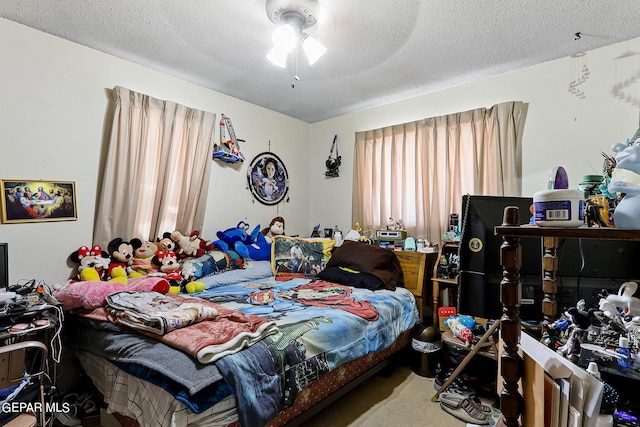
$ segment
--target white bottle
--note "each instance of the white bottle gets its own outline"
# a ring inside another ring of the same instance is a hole
[[[587,372],[597,379],[600,379],[601,377],[598,366],[596,362],[589,362],[587,370]]]
[[[623,336],[619,336],[619,346],[616,352],[623,357],[617,359],[618,366],[621,368],[629,368],[631,364],[631,357],[628,338]]]

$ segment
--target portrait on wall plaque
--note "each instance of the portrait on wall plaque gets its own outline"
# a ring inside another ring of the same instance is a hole
[[[285,166],[281,159],[276,155],[270,152],[263,152],[255,157],[252,161],[248,170],[248,185],[251,192],[256,199],[261,203],[267,205],[274,205],[284,200],[288,193],[289,185],[288,174]]]
[[[75,193],[75,182],[63,181],[17,180],[0,180],[0,189],[3,195],[1,208],[2,212],[2,223],[14,223],[60,221],[77,220],[77,213]]]

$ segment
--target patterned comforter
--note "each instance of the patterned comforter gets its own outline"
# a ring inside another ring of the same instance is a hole
[[[274,322],[277,327],[273,333],[249,347],[218,359],[214,364],[224,381],[218,381],[219,376],[212,375],[212,383],[200,388],[209,392],[218,385],[220,390],[230,389],[236,398],[239,421],[242,426],[264,425],[276,417],[279,412],[292,404],[300,391],[312,381],[341,365],[370,353],[388,348],[401,333],[412,328],[418,320],[418,312],[413,295],[405,289],[369,291],[319,280],[297,279],[278,281],[271,277],[263,279],[212,288],[195,296],[250,316],[255,315]],[[81,345],[84,349],[101,355],[118,364],[121,369],[127,369],[126,363],[118,359],[118,354],[127,354],[126,350],[114,348],[120,340],[109,339],[109,351],[101,351],[95,341],[84,338]],[[154,360],[141,370],[132,365],[127,372],[137,376],[143,370],[147,378],[158,383],[158,377],[176,366],[163,366],[161,360]],[[199,394],[187,389],[181,392],[181,399],[197,398]],[[194,360],[194,376],[205,366]],[[174,377],[173,386],[170,392],[175,393],[176,382]],[[162,352],[172,351],[170,347],[164,346]],[[197,402],[203,410],[201,395]],[[168,362],[172,359],[169,355],[162,358]],[[132,331],[123,331],[129,338]],[[219,393],[219,399],[224,398],[225,393]],[[85,344],[92,341],[91,349]],[[145,345],[152,346],[147,338]]]

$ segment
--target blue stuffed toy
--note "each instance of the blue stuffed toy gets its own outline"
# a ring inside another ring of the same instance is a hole
[[[226,253],[231,249],[244,258],[249,258],[255,260],[266,260],[270,259],[270,246],[260,231],[260,225],[258,225],[249,233],[247,232],[251,226],[245,222],[241,220],[235,228],[230,228],[224,231],[218,231],[216,234],[219,239],[213,242],[214,247]]]

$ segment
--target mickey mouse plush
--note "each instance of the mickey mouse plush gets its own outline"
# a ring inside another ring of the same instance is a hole
[[[131,243],[118,237],[109,242],[108,247],[108,251],[111,261],[107,273],[107,277],[112,278],[113,276],[113,269],[117,267],[122,267],[126,272],[129,277],[133,277],[141,275],[141,274],[134,271],[132,267],[134,254],[134,248]]]
[[[171,232],[165,232],[162,236],[156,239],[156,244],[159,248],[160,251],[169,252],[175,252],[179,249],[177,243],[171,239]]]
[[[77,250],[70,254],[69,259],[78,265],[77,270],[78,272],[77,279],[82,280],[86,280],[83,276],[83,270],[91,270],[93,275],[93,269],[97,274],[98,278],[92,277],[92,279],[101,280],[106,280],[106,273],[110,263],[109,254],[103,250],[99,245],[95,245],[90,248],[86,246],[82,246]]]

